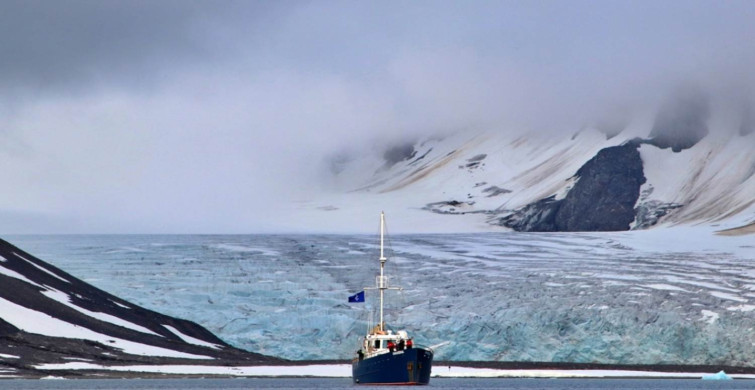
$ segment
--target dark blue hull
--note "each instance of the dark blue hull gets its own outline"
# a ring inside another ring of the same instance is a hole
[[[425,385],[429,383],[433,356],[433,351],[418,347],[380,355],[360,360],[355,360],[352,364],[353,383],[358,384],[405,385]]]

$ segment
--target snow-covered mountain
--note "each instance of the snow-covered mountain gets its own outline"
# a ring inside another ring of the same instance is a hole
[[[713,110],[701,99],[683,99],[652,114],[639,115],[616,132],[609,127],[591,126],[571,132],[466,131],[408,141],[373,145],[362,150],[341,152],[329,161],[331,186],[341,192],[303,202],[300,211],[317,212],[314,218],[340,220],[367,212],[374,216],[373,205],[381,205],[407,221],[406,226],[417,226],[412,221],[426,221],[418,231],[442,231],[499,230],[505,227],[521,231],[607,231],[641,229],[662,225],[703,224],[732,233],[752,231],[755,219],[755,135],[748,120],[720,109]],[[419,214],[418,210],[448,217],[434,218]]]
[[[0,239],[0,360],[4,366],[3,375],[41,376],[45,374],[37,368],[46,364],[78,362],[103,363],[110,365],[135,364],[196,364],[223,365],[228,363],[247,364],[275,361],[277,359],[240,350],[229,345],[196,323],[164,315],[144,308],[105,292],[31,255]]]

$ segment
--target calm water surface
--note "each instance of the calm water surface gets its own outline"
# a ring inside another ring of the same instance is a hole
[[[357,389],[384,389],[392,387],[381,386],[377,387],[352,385],[350,378],[255,378],[251,379],[148,379],[100,380],[91,379],[79,380],[0,380],[0,389],[59,389],[72,390],[76,389],[87,390],[146,389],[172,390],[195,389]],[[559,390],[609,389],[632,390],[733,389],[755,389],[755,380],[713,381],[694,380],[654,379],[556,379],[462,378],[458,379],[440,378],[433,378],[427,388],[466,389]]]

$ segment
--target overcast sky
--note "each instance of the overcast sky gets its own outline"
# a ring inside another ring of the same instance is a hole
[[[755,66],[755,1],[744,1],[218,1],[161,0],[92,1],[0,0],[0,233],[236,233],[264,232],[275,210],[315,184],[323,157],[351,145],[366,142],[381,134],[391,137],[458,128],[494,128],[571,129],[616,106],[632,106],[657,99],[673,85],[686,82],[749,94]]]

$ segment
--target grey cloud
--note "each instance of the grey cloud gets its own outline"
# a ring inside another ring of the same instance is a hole
[[[57,1],[35,0],[8,0],[0,3],[0,80],[3,89],[34,88],[44,93],[57,91],[61,88],[76,90],[91,88],[92,84],[117,82],[123,86],[148,86],[157,82],[168,73],[175,72],[187,66],[215,61],[234,53],[226,53],[230,46],[222,33],[222,22],[231,16],[235,18],[246,17],[245,24],[229,27],[236,30],[241,26],[253,26],[264,21],[264,16],[277,6],[271,4],[246,2],[222,1],[215,2],[168,0],[151,1],[143,0],[77,0]],[[238,40],[251,39],[239,35]]]
[[[709,96],[704,92],[693,86],[686,86],[674,92],[664,104],[659,111],[650,134],[653,144],[662,148],[670,148],[677,153],[694,145],[710,132],[707,123],[710,113],[710,107]]]
[[[751,134],[755,129],[755,116],[753,113],[755,110],[750,104],[746,104],[743,108],[743,115],[742,122],[740,126],[740,132],[739,130],[740,135],[745,136]]]
[[[597,123],[614,133],[640,108],[653,107],[680,83],[690,80],[712,96],[754,86],[751,69],[755,66],[755,3],[746,1],[611,1],[468,2],[464,1],[311,1],[67,0],[0,1],[0,145],[0,179],[16,185],[0,197],[0,207],[65,216],[82,214],[97,231],[201,230],[240,231],[260,213],[272,213],[276,202],[287,201],[316,180],[315,162],[324,155],[383,138],[385,146],[429,132],[484,128],[573,132],[587,123]],[[194,218],[181,212],[199,204]]]

